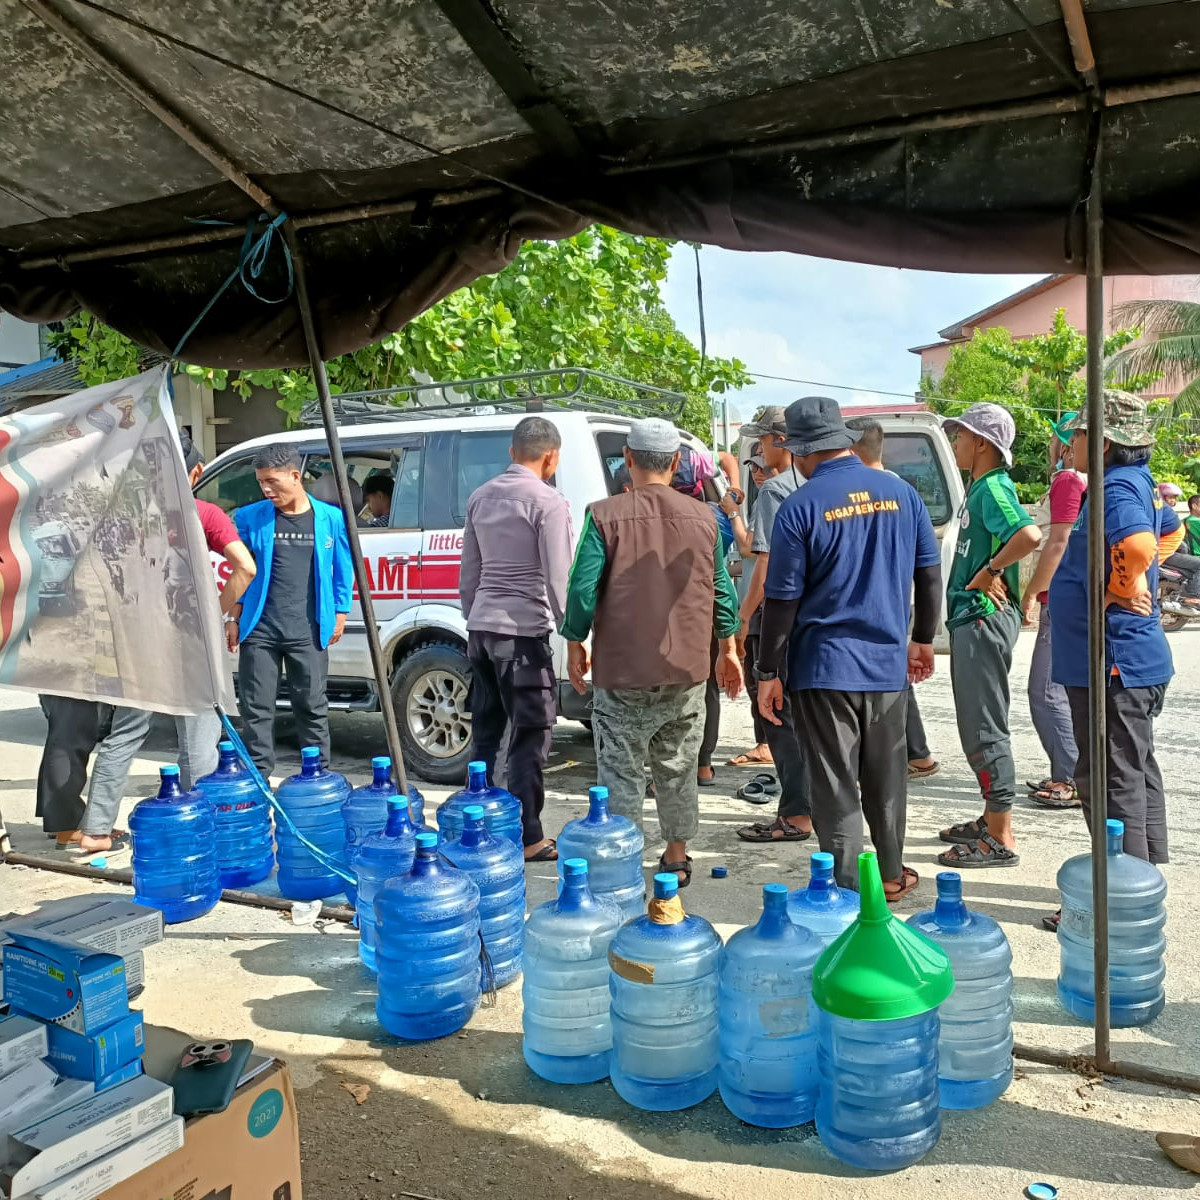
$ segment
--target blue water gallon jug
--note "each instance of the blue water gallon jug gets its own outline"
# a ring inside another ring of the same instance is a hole
[[[372,757],[372,783],[351,790],[342,807],[342,814],[346,830],[346,861],[352,868],[360,845],[367,837],[384,829],[388,819],[388,800],[398,792],[391,779],[392,760],[386,756]]]
[[[917,1162],[937,1144],[941,1130],[938,1077],[939,1006],[952,991],[953,979],[949,958],[938,945],[893,917],[888,908],[875,854],[866,853],[859,856],[861,908],[855,922],[821,955],[814,970],[813,996],[816,1008],[820,1091],[816,1115],[817,1132],[824,1146],[845,1163],[865,1170],[897,1170]]]
[[[464,828],[457,837],[442,844],[441,852],[448,861],[471,877],[479,889],[479,917],[483,941],[490,963],[490,977],[482,980],[483,987],[504,987],[521,974],[525,916],[525,865],[522,850],[508,839],[490,834],[486,827],[484,811],[479,805],[467,805],[463,811]]]
[[[379,890],[390,878],[405,874],[412,868],[415,852],[415,834],[409,819],[409,801],[396,793],[389,798],[387,823],[384,831],[368,835],[358,846],[355,864],[357,878],[356,907],[360,934],[359,953],[361,961],[373,972],[376,968],[377,933],[374,906]]]
[[[795,890],[789,897],[787,906],[790,917],[797,924],[813,932],[825,947],[830,944],[857,918],[860,903],[858,893],[848,888],[839,888],[834,879],[834,855],[818,851],[810,856],[810,879],[807,887]]]
[[[270,875],[275,866],[271,810],[250,773],[241,763],[232,742],[219,742],[219,761],[216,771],[199,779],[194,788],[213,805],[216,825],[216,846],[222,888],[241,888],[259,883]]]
[[[166,923],[180,923],[203,915],[213,909],[222,893],[216,844],[216,825],[212,803],[195,791],[183,792],[179,785],[179,766],[161,767],[158,795],[144,800],[135,806],[129,820],[132,849],[132,869],[135,903],[159,909]]]
[[[378,979],[377,1017],[387,1033],[409,1040],[427,1040],[446,1036],[461,1029],[475,1012],[480,998],[480,960],[479,889],[470,877],[438,856],[438,834],[422,832],[416,835],[415,859],[409,873],[387,880],[375,898],[376,960]]]
[[[468,763],[468,787],[450,795],[437,810],[438,827],[443,844],[457,837],[463,829],[463,810],[469,805],[478,805],[484,810],[486,827],[494,836],[507,838],[519,847],[523,846],[520,800],[504,789],[488,785],[486,778],[486,766],[481,760]]]
[[[609,790],[600,786],[589,789],[589,812],[585,817],[567,822],[557,840],[559,881],[565,879],[565,861],[581,857],[588,862],[589,887],[594,896],[607,898],[617,904],[627,920],[642,915],[645,903],[645,883],[642,866],[644,835],[630,819],[609,812]]]
[[[536,1074],[551,1082],[565,1084],[594,1082],[608,1077],[612,1034],[609,1010],[608,949],[624,917],[613,901],[595,896],[590,889],[589,863],[580,857],[563,861],[561,890],[558,898],[533,909],[525,926],[522,1047],[525,1061]]]
[[[333,897],[344,892],[347,883],[328,864],[316,858],[299,839],[298,833],[329,858],[345,866],[346,832],[341,810],[351,788],[343,775],[321,767],[319,747],[303,747],[301,772],[286,779],[277,790],[276,800],[295,828],[282,818],[278,820],[276,830],[279,890],[284,897],[303,901]]]
[[[1165,914],[1166,882],[1157,866],[1123,853],[1124,823],[1118,820],[1106,821],[1108,890],[1110,1019],[1114,1028],[1149,1023],[1165,1006]],[[1056,876],[1061,896],[1061,918],[1058,931],[1061,959],[1057,990],[1061,1005],[1072,1015],[1092,1024],[1095,1020],[1094,919],[1090,854],[1067,859]]]
[[[789,919],[787,887],[781,884],[767,884],[763,890],[763,913],[757,923],[732,935],[720,957],[718,1006],[720,1051],[719,1090],[726,1107],[743,1122],[767,1128],[788,1128],[813,1119],[818,1093],[817,1046],[811,1007],[813,968],[824,947],[818,936]]]
[[[611,1015],[613,1044],[609,1075],[616,1092],[632,1106],[653,1111],[671,1111],[692,1107],[710,1096],[717,1086],[719,1048],[717,1007],[718,971],[722,941],[708,920],[685,914],[679,899],[677,876],[669,872],[654,875],[654,894],[647,914],[625,923],[609,948]]]
[[[954,976],[954,991],[940,1006],[939,1069],[940,1106],[944,1109],[965,1110],[988,1106],[1007,1089],[1013,1078],[1012,1048],[1013,1044],[1012,955],[1005,933],[991,917],[968,909],[963,901],[961,875],[944,871],[937,876],[937,900],[934,910],[910,916],[908,923],[942,947],[949,956]]]

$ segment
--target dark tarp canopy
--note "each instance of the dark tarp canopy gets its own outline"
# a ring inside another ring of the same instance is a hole
[[[902,266],[965,271],[1083,271],[1083,204],[1097,129],[1103,141],[1106,273],[1200,271],[1200,4],[1186,0],[1028,0],[496,0],[115,0],[0,0],[0,306],[28,319],[56,319],[82,306],[158,352],[170,353],[238,262],[245,223],[264,203],[291,216],[303,239],[317,327],[327,358],[376,340],[449,292],[510,261],[524,238],[566,236],[596,218],[627,230],[751,250],[784,250]],[[238,284],[226,290],[187,341],[184,358],[227,367],[294,365],[308,360],[295,304],[264,305]],[[130,87],[157,94],[184,130],[222,151],[240,186],[138,101]],[[272,251],[254,287],[264,297],[287,295],[286,259]]]

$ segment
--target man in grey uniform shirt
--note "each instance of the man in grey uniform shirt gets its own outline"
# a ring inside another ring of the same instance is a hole
[[[521,800],[525,861],[551,861],[558,858],[554,840],[544,836],[540,818],[544,803],[543,773],[557,715],[557,686],[549,635],[563,618],[572,551],[571,517],[566,500],[550,483],[558,465],[562,438],[556,426],[542,417],[526,417],[515,426],[510,453],[513,462],[504,473],[475,490],[468,502],[461,563],[460,598],[468,630],[468,655],[472,670],[470,701],[476,757],[486,763],[491,784],[506,724],[510,726],[506,787]]]

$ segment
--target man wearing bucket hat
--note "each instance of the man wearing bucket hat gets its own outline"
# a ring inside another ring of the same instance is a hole
[[[1044,537],[1022,603],[1025,623],[1038,626],[1028,679],[1028,701],[1032,721],[1050,765],[1050,776],[1028,785],[1035,803],[1044,808],[1063,809],[1080,806],[1074,776],[1077,750],[1066,693],[1051,677],[1051,625],[1048,613],[1048,588],[1065,550],[1069,534],[1078,517],[1086,489],[1086,475],[1075,469],[1069,427],[1077,414],[1069,412],[1049,422],[1052,432],[1048,451],[1051,476],[1049,491],[1033,511]]]
[[[836,402],[824,397],[805,397],[787,408],[784,444],[807,482],[783,503],[773,529],[758,661],[760,710],[769,723],[778,723],[784,688],[780,676],[786,658],[787,681],[812,781],[812,818],[823,851],[833,853],[838,884],[855,887],[864,815],[870,828],[888,900],[895,902],[918,886],[917,872],[902,864],[908,775],[905,732],[908,683],[927,679],[933,670],[933,640],[941,605],[940,554],[928,512],[916,491],[900,477],[866,466],[850,451],[860,435],[846,427]],[[913,615],[911,643],[908,630],[911,598]]]
[[[1019,562],[1040,544],[1041,533],[1019,501],[1007,468],[1012,465],[1011,449],[1017,434],[1012,416],[998,404],[980,403],[942,424],[953,442],[957,465],[971,477],[960,515],[960,530],[947,587],[947,627],[950,633],[951,679],[961,744],[982,792],[984,815],[940,831],[941,839],[954,845],[937,860],[952,869],[1017,866],[1011,811],[1015,793],[1015,770],[1009,730],[1010,699],[1009,670],[1022,619],[1019,607]]]
[[[1105,639],[1108,817],[1124,821],[1124,852],[1154,863],[1168,862],[1165,792],[1154,749],[1153,722],[1161,711],[1174,666],[1157,605],[1160,539],[1178,530],[1178,516],[1163,503],[1147,467],[1155,438],[1143,400],[1127,392],[1105,390],[1102,430],[1090,430],[1086,412],[1079,413],[1071,427],[1076,463],[1086,463],[1091,436],[1104,439]],[[1098,498],[1089,493],[1050,587],[1053,679],[1067,690],[1079,755],[1075,775],[1085,817],[1089,822],[1092,772],[1089,741],[1089,703],[1087,506]]]
[[[570,575],[562,633],[568,642],[568,668],[572,685],[583,695],[591,662],[584,640],[592,633],[595,732],[598,781],[609,788],[611,809],[642,826],[645,764],[650,763],[662,839],[667,843],[657,870],[676,873],[683,887],[691,880],[692,861],[685,848],[698,831],[697,765],[705,719],[705,687],[711,671],[710,645],[714,630],[720,642],[715,671],[717,682],[732,699],[740,692],[741,676],[734,640],[738,625],[736,597],[720,548],[717,524],[711,509],[671,487],[680,459],[681,436],[669,420],[643,419],[630,424],[624,456],[632,488],[594,504],[587,511]]]

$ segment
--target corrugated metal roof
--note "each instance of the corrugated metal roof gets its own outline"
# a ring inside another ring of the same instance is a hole
[[[67,395],[83,389],[86,385],[79,375],[78,364],[71,360],[65,361],[52,357],[0,374],[0,405],[6,409],[23,400],[38,397],[50,397]]]

